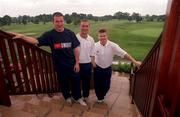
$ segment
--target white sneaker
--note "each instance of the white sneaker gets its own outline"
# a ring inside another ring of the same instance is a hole
[[[83,100],[86,102],[88,102],[88,97],[83,97]]]
[[[66,101],[67,103],[72,104],[72,102],[71,98],[67,98]]]
[[[103,98],[102,100],[97,100],[98,103],[100,103],[104,102]]]
[[[83,101],[84,100],[80,98],[80,99],[77,100],[78,103],[83,106],[87,106],[87,104]]]

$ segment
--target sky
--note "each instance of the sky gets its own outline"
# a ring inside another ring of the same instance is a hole
[[[161,15],[166,13],[166,9],[168,1],[169,0],[0,0],[0,17],[3,17],[4,15],[8,15],[12,17],[16,17],[20,15],[25,15],[34,16],[42,14],[52,14],[57,11],[61,12],[64,14],[70,14],[74,12],[78,13],[91,14],[94,16],[115,15],[113,14],[119,11],[124,12],[134,13],[133,12],[139,13],[142,15],[147,15],[145,14],[154,15]]]

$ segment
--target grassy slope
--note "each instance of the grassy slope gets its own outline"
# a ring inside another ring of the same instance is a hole
[[[134,57],[139,60],[143,60],[146,55],[153,45],[155,41],[156,41],[162,30],[163,25],[162,21],[161,23],[157,22],[148,22],[136,23],[125,21],[111,20],[113,21],[95,22],[91,22],[91,25],[90,36],[91,34],[94,38],[96,42],[97,40],[97,32],[99,28],[106,28],[108,31],[109,39],[117,43],[118,44],[129,53]],[[52,23],[47,23],[46,25],[42,24],[34,25],[36,24],[29,24],[25,26],[23,25],[16,25],[6,26],[2,28],[5,30],[12,31],[14,32],[23,33],[30,36],[35,36],[35,37],[40,35],[45,31],[46,31],[51,28],[52,28]],[[79,26],[69,25],[65,25],[65,27],[69,28],[72,30],[76,33],[79,31]],[[49,51],[49,48],[45,48],[45,49]]]

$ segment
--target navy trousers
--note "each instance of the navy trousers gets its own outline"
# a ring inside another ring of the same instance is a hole
[[[89,96],[90,86],[91,75],[92,67],[91,63],[82,63],[84,64],[80,63],[80,76],[82,83],[82,87],[83,97],[88,97]]]
[[[95,68],[94,69],[94,80],[95,92],[98,99],[99,100],[105,99],[104,98],[110,88],[111,78],[112,73],[112,69],[111,66],[107,68],[105,68],[105,69],[98,66]]]
[[[56,70],[57,72],[58,79],[61,90],[62,93],[64,98],[66,99],[70,97],[72,97],[76,100],[79,100],[77,99],[81,98],[80,82],[80,78],[79,73],[75,73],[72,67],[71,69],[69,68],[63,67],[65,68],[61,68]]]

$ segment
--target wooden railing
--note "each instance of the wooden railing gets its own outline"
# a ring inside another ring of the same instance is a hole
[[[36,46],[30,44],[19,39],[12,39],[13,35],[10,34],[0,30],[0,83],[3,85],[0,85],[0,92],[4,92],[2,90],[2,89],[6,89],[8,91],[8,95],[26,94],[30,94],[47,93],[58,92],[59,88],[57,78],[54,69],[52,61],[51,54],[41,49]],[[1,94],[0,99],[0,103],[3,102],[1,99],[4,99],[2,93]]]
[[[134,87],[130,89],[133,89],[132,93],[133,101],[137,106],[141,113],[143,117],[180,117],[180,61],[180,1],[178,0],[169,0],[166,15],[166,19],[162,35],[146,58],[140,68],[140,69],[135,72],[134,81],[131,86],[135,86]]]
[[[144,117],[148,116],[150,108],[150,106],[152,99],[152,94],[154,89],[153,89],[155,85],[155,77],[156,73],[157,65],[159,54],[160,47],[161,41],[161,36],[162,38],[161,34],[159,38],[149,53],[146,57],[139,69],[135,71],[135,75],[136,76],[132,77],[131,88],[132,102],[136,104],[139,110]]]

